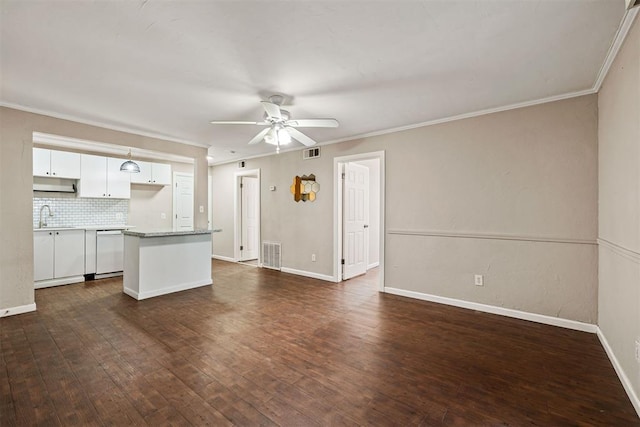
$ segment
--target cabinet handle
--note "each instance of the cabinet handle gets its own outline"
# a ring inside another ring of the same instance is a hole
[[[52,232],[49,232],[49,235],[52,235]]]
[[[111,197],[111,194],[108,194],[109,197]]]
[[[52,172],[52,175],[56,175],[56,173],[54,172]]]
[[[103,197],[106,196],[105,192],[104,194],[103,192]]]
[[[56,235],[59,235],[59,232],[56,232]]]
[[[46,172],[47,175],[49,175],[49,172]]]

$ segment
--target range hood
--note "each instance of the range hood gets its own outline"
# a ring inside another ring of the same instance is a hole
[[[61,184],[52,184],[46,183],[34,182],[33,187],[33,191],[44,192],[48,192],[71,193],[76,193],[76,187],[75,183]]]

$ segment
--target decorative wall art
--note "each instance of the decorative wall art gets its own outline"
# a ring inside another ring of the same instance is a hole
[[[314,174],[309,174],[311,175],[295,176],[293,182],[290,188],[291,193],[294,195],[294,199],[296,202],[303,201],[303,202],[310,201],[314,201],[316,198],[316,193],[318,193],[320,189],[319,184],[314,180],[316,179]]]

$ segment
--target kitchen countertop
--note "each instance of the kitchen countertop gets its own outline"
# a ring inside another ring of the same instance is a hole
[[[218,230],[201,229],[189,230],[182,230],[160,229],[150,230],[138,230],[134,231],[130,230],[125,230],[123,234],[130,236],[146,238],[147,237],[155,237],[174,236],[195,235],[210,234],[213,232],[217,232]]]
[[[76,229],[93,230],[124,230],[132,228],[135,228],[135,226],[129,225],[86,225],[84,226],[65,226],[53,227],[33,228],[34,232],[39,231],[49,231],[72,230]]]

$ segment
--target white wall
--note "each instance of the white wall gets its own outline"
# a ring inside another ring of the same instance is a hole
[[[333,158],[382,150],[386,151],[386,233],[385,286],[592,323],[597,316],[597,96],[590,95],[556,102],[384,135],[323,146],[321,158],[303,161],[300,151],[247,160],[246,168],[262,170],[262,239],[283,242],[283,266],[329,276],[333,274]],[[238,166],[234,163],[212,167],[214,187],[219,190],[214,196],[214,226],[226,229],[214,238],[214,250],[221,255],[233,257],[233,214],[228,212],[233,203],[233,175]],[[289,190],[294,175],[314,173],[322,188],[314,203],[294,202]],[[477,273],[485,274],[485,287],[474,287],[472,276]],[[318,253],[318,262],[310,262],[311,253]],[[268,191],[269,185],[277,185],[277,192]]]
[[[640,394],[640,368],[635,359],[635,340],[640,339],[640,25],[637,19],[610,69],[599,94],[599,275],[598,322],[600,329],[636,395]]]

